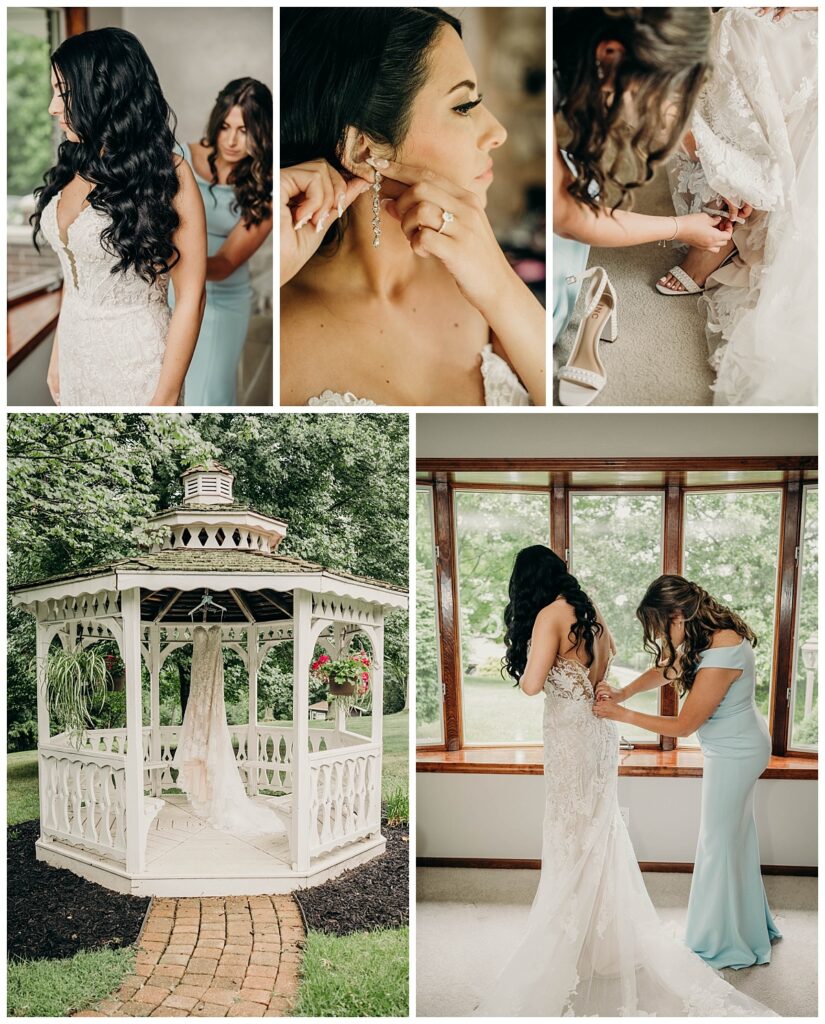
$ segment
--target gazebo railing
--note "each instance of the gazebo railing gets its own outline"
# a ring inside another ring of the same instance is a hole
[[[126,861],[126,838],[125,755],[121,752],[101,752],[91,746],[77,750],[66,745],[66,737],[58,737],[58,743],[39,745],[39,767],[41,790],[41,834],[43,838],[61,841],[88,849],[119,862]]]
[[[310,754],[310,857],[317,857],[336,848],[380,831],[381,809],[381,746],[366,741],[359,744]]]
[[[126,855],[125,761],[127,744],[126,729],[90,729],[82,735],[78,746],[64,733],[39,746],[39,766],[42,790],[41,831],[44,837],[80,846],[124,863]],[[380,748],[365,737],[346,730],[309,728],[311,858],[380,830]],[[293,783],[294,732],[291,724],[266,723],[255,726],[255,747],[250,758],[248,725],[229,727],[237,764],[249,792],[292,793]],[[144,791],[155,796],[176,788],[177,772],[173,777],[173,761],[181,732],[181,726],[159,727],[159,749],[154,745],[151,726],[142,728]]]

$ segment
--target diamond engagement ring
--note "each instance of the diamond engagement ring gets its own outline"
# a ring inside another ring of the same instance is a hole
[[[446,224],[453,222],[455,219],[454,214],[447,210],[442,210],[442,223],[438,231],[439,234],[443,231]]]

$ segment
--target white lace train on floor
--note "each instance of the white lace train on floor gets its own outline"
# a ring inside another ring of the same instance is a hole
[[[524,933],[516,949],[508,951],[508,963],[475,1014],[486,1016],[777,1016],[771,1011],[737,991],[679,941],[669,928],[660,922],[645,886],[617,800],[618,736],[615,724],[592,715],[593,691],[585,669],[579,663],[558,658],[545,683],[544,746],[546,798],[540,882]]]
[[[213,826],[240,834],[276,833],[285,831],[285,824],[275,810],[249,799],[238,770],[227,724],[223,689],[224,677],[220,626],[194,628],[190,692],[173,766],[179,769],[178,785],[183,788],[193,809]]]

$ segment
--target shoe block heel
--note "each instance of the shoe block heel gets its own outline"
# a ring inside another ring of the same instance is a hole
[[[601,340],[612,343],[616,341],[618,337],[618,320],[616,311],[614,306],[602,329],[601,336]]]

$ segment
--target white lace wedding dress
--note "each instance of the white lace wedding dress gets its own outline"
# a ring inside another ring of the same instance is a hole
[[[679,152],[668,167],[676,214],[695,212],[722,196],[754,206],[754,212],[745,224],[733,227],[738,257],[709,277],[701,303],[706,316],[711,365],[715,368],[714,403],[721,405],[817,405],[817,12],[788,12],[778,23],[747,8],[724,8],[712,16],[711,75],[699,98],[690,126],[696,141],[698,163]]]
[[[586,670],[579,662],[558,658],[546,679],[543,735],[546,794],[540,884],[523,934],[499,977],[475,1013],[484,1016],[777,1016],[773,1012],[738,992],[678,940],[659,920],[645,887],[617,801],[618,731],[615,723],[592,715],[593,689]]]
[[[492,344],[488,343],[481,353],[481,372],[484,386],[485,406],[505,406],[518,407],[531,405],[529,395],[517,376],[505,360],[493,352]],[[309,398],[306,405],[313,406],[376,406],[375,402],[368,398],[358,397],[350,392],[343,394],[327,389],[318,396]]]
[[[172,764],[179,770],[177,785],[185,791],[192,809],[214,827],[238,834],[276,833],[285,831],[286,826],[275,810],[248,797],[236,763],[226,719],[224,695],[224,676],[220,626],[194,628],[190,691],[178,746]]]
[[[108,222],[109,216],[87,205],[68,227],[65,244],[60,235],[57,217],[60,192],[45,207],[41,223],[43,234],[60,259],[64,279],[63,296],[57,330],[60,400],[61,406],[146,406],[154,395],[161,370],[171,312],[167,304],[167,279],[162,277],[152,286],[131,269],[124,273],[110,273],[115,260],[100,244],[100,234]]]

